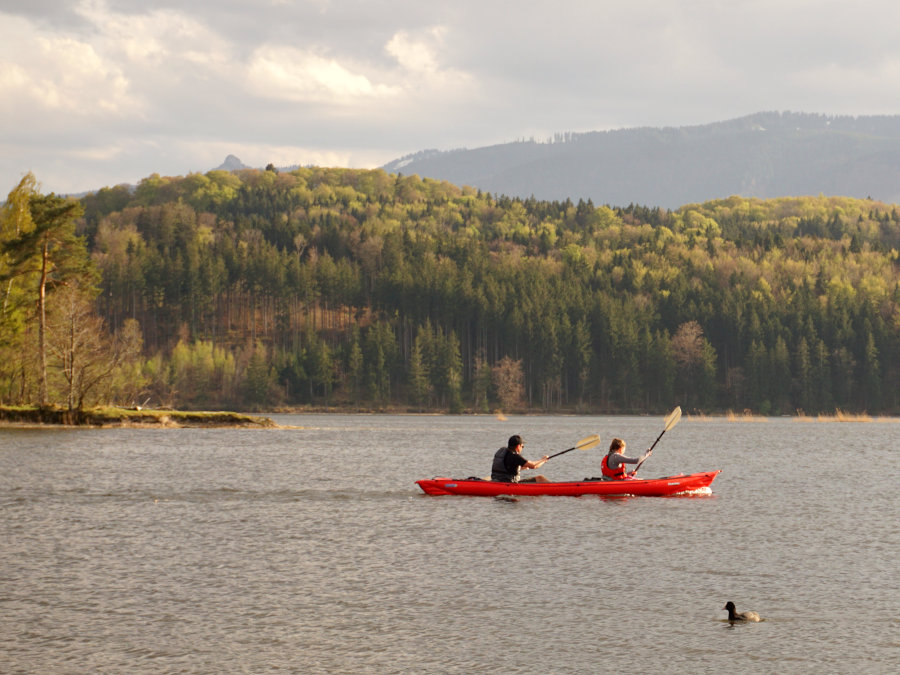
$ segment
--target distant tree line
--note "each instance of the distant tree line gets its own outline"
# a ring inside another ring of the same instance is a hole
[[[891,413],[900,411],[899,214],[894,206],[868,200],[816,197],[763,200],[736,197],[669,210],[501,197],[443,182],[370,170],[304,168],[282,172],[272,168],[148,178],[135,187],[107,187],[76,201],[39,193],[32,177],[24,179],[3,205],[0,247],[0,402],[139,403],[195,408],[267,409],[303,405],[414,410],[525,410],[615,412],[663,411],[678,403],[688,411],[745,410],[766,414],[844,410]],[[78,325],[85,344],[72,342]]]

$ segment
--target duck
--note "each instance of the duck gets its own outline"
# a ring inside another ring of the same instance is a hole
[[[761,619],[758,613],[752,611],[740,612],[736,612],[735,604],[729,600],[723,608],[728,611],[728,622],[759,622]]]

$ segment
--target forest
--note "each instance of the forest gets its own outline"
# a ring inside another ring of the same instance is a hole
[[[504,197],[436,180],[372,170],[307,167],[281,172],[270,165],[266,170],[215,171],[176,177],[148,176],[136,186],[107,187],[78,199],[43,194],[31,173],[10,192],[0,215],[0,403],[81,406],[103,404],[200,409],[280,410],[327,409],[394,411],[631,413],[668,411],[676,404],[691,412],[745,411],[763,415],[829,413],[838,410],[883,414],[900,413],[899,214],[896,206],[867,199],[815,196],[768,199],[734,197],[670,210],[633,204],[625,207]]]

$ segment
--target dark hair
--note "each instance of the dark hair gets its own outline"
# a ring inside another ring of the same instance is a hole
[[[509,438],[508,443],[508,449],[512,450],[519,445],[524,443],[520,435],[514,435]]]

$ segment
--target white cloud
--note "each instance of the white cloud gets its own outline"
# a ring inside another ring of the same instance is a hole
[[[40,32],[30,24],[20,19],[11,19],[2,31],[0,54],[0,109],[11,119],[21,123],[43,113],[60,113],[82,116],[135,114],[139,103],[131,90],[128,79],[122,69],[99,53],[92,44],[66,35]]]
[[[397,31],[385,45],[385,51],[396,60],[401,69],[399,80],[404,91],[404,103],[410,108],[417,102],[417,110],[434,106],[441,107],[451,100],[459,100],[460,96],[472,95],[478,88],[477,77],[445,63],[444,48],[445,37],[450,31],[444,26],[425,28],[417,34],[406,31]]]
[[[158,66],[171,62],[183,62],[212,65],[222,63],[229,50],[229,44],[206,25],[194,19],[185,12],[170,10],[150,10],[145,13],[118,13],[109,9],[105,2],[90,1],[79,4],[76,12],[89,21],[98,34],[98,41],[107,53],[118,55],[134,65]],[[179,75],[171,70],[170,75]]]
[[[247,67],[247,82],[250,89],[258,95],[269,98],[305,102],[348,104],[363,99],[392,96],[398,92],[396,88],[383,84],[373,83],[366,75],[352,70],[332,58],[324,57],[312,52],[286,46],[265,46],[255,51]]]
[[[438,28],[434,28],[427,32],[425,39],[412,37],[407,31],[400,31],[393,36],[386,46],[387,52],[397,59],[400,65],[412,72],[429,74],[434,73],[438,70],[438,64],[433,43],[440,40],[445,30]]]

